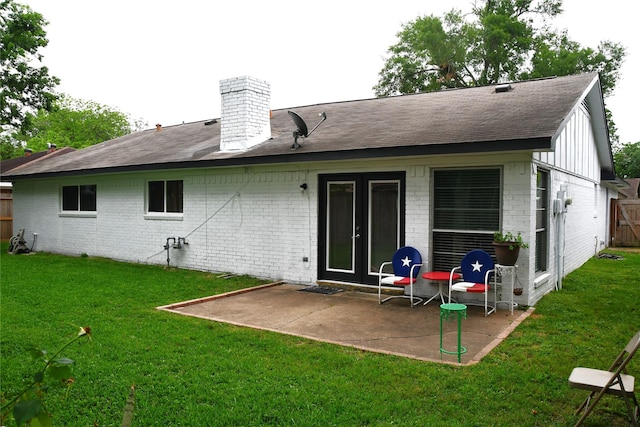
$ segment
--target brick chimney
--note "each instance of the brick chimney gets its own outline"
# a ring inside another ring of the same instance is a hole
[[[246,76],[220,80],[220,88],[222,105],[221,112],[221,130],[220,151],[244,151],[267,140],[271,137],[270,115],[270,86],[268,82],[251,77]]]

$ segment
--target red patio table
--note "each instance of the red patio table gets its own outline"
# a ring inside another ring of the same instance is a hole
[[[438,283],[438,292],[425,302],[423,305],[427,306],[426,305],[437,297],[439,296],[443,305],[445,303],[444,298],[444,294],[442,289],[442,285],[448,282],[450,278],[451,273],[444,271],[432,271],[430,272],[426,272],[422,274],[422,277],[427,280]],[[452,277],[453,280],[459,280],[462,276],[458,273],[454,273]]]

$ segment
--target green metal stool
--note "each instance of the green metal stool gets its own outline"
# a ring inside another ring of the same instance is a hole
[[[460,363],[462,354],[466,353],[466,348],[461,345],[461,320],[466,318],[466,311],[467,307],[465,304],[453,303],[440,304],[440,347],[441,359],[442,357],[442,353],[456,355],[458,356],[458,363]],[[443,346],[443,319],[448,320],[454,316],[457,316],[457,351],[444,350]]]

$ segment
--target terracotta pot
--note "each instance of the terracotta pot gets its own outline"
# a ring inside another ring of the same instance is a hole
[[[493,242],[493,244],[495,251],[497,263],[502,265],[509,266],[514,266],[518,258],[519,254],[520,247],[515,243],[503,242]],[[510,244],[514,249],[509,249]]]

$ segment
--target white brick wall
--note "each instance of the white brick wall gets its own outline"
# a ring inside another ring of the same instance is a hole
[[[529,244],[529,248],[521,248],[517,263],[517,270],[515,287],[523,287],[523,296],[513,298],[515,302],[523,304],[532,304],[529,300],[532,289],[533,272],[535,268],[534,251],[535,246],[536,182],[536,177],[530,162],[522,161],[511,161],[504,164],[503,172],[503,198],[502,231],[510,231],[515,234],[522,233],[523,240]],[[507,285],[499,289],[502,295],[499,299],[504,301],[509,299],[511,290]],[[511,278],[505,277],[507,283]]]
[[[221,113],[221,141],[220,146],[222,151],[228,151],[245,150],[269,139],[271,135],[270,120],[270,86],[269,82],[245,76],[220,81],[221,100],[222,104]]]
[[[529,300],[533,303],[538,300],[547,292],[554,289],[559,276],[563,277],[580,266],[599,251],[605,248],[604,242],[608,242],[609,199],[616,196],[599,183],[601,166],[598,160],[593,133],[590,127],[588,112],[581,106],[561,130],[555,143],[555,152],[534,153],[533,159],[539,166],[550,170],[550,211],[552,212],[552,203],[561,187],[566,187],[569,196],[573,202],[567,209],[566,214],[550,215],[549,270],[549,280],[540,281],[542,285],[537,288],[531,287]],[[530,274],[531,284],[536,278],[536,274]],[[564,228],[564,241],[558,240],[562,233]],[[535,185],[535,178],[531,185]]]
[[[323,164],[321,170],[292,169],[288,166],[219,170],[195,170],[154,173],[134,173],[112,177],[50,179],[16,183],[14,189],[14,229],[25,228],[28,244],[32,242],[32,232],[38,232],[36,250],[74,254],[84,253],[127,261],[165,265],[167,254],[163,247],[168,237],[186,237],[188,245],[181,250],[170,249],[171,266],[209,271],[225,271],[299,283],[313,283],[317,280],[318,220],[318,173],[406,171],[406,243],[420,249],[428,268],[430,248],[430,214],[431,168],[447,166],[456,167],[503,166],[503,229],[521,232],[532,247],[522,252],[519,259],[518,278],[526,293],[515,301],[532,305],[554,286],[554,280],[549,280],[546,286],[534,287],[536,276],[532,255],[535,238],[535,168],[525,156],[512,156],[505,161],[493,156],[472,156],[386,162],[351,162],[346,169],[344,163]],[[604,190],[593,182],[568,173],[551,170],[551,193],[553,197],[562,184],[567,184],[573,201],[566,216],[567,233],[565,273],[572,271],[594,254],[597,240],[606,240],[606,214],[608,203]],[[148,179],[184,179],[184,215],[178,219],[150,219],[145,216],[145,192]],[[98,202],[96,215],[91,217],[60,216],[60,185],[97,184]],[[556,222],[551,217],[549,276],[555,278],[555,249]],[[438,288],[421,282],[417,294],[432,294]],[[305,181],[309,188],[303,192],[299,186]]]
[[[565,185],[572,200],[572,204],[568,206],[564,220],[566,241],[564,246],[565,258],[565,275],[582,265],[586,260],[595,255],[601,248],[600,241],[606,239],[607,208],[608,202],[604,200],[607,192],[597,184],[566,173],[556,172],[553,175],[553,196],[555,196],[561,185]]]
[[[94,217],[64,216],[59,215],[59,187],[70,183],[49,181],[32,184],[18,183],[16,187],[15,216],[15,229],[25,227],[27,238],[34,232],[38,232],[38,244],[35,250],[57,252],[78,255],[84,253],[135,262],[165,264],[167,255],[163,247],[168,237],[186,237],[188,244],[183,250],[170,250],[171,265],[210,271],[226,271],[249,274],[276,280],[282,278],[303,283],[311,283],[316,277],[315,253],[317,222],[316,190],[313,184],[303,193],[298,186],[309,179],[304,171],[276,171],[271,172],[247,173],[236,171],[228,175],[205,173],[189,176],[164,173],[162,177],[154,176],[131,175],[113,180],[98,178],[85,183],[97,185],[98,199],[97,213]],[[149,179],[184,179],[184,199],[185,213],[181,220],[145,219],[145,182]],[[310,260],[303,262],[303,256]]]

